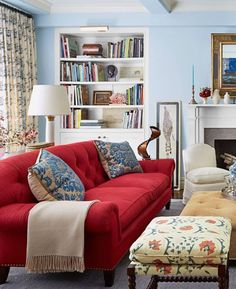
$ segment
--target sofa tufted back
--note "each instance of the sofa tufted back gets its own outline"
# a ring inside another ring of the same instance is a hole
[[[4,160],[0,161],[0,206],[2,206],[13,203],[22,203],[37,202],[30,190],[27,179],[28,172],[28,168],[35,163],[38,155],[38,150],[20,155],[11,157]],[[70,166],[81,179],[84,185],[86,190],[94,187],[102,183],[108,179],[100,163],[97,151],[92,141],[83,142],[56,146],[48,148],[48,150],[62,159]]]

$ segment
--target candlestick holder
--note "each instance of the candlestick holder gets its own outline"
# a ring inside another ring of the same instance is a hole
[[[194,85],[192,85],[192,97],[190,102],[188,103],[191,104],[197,104],[196,100],[195,99],[195,95],[194,97],[195,94]]]

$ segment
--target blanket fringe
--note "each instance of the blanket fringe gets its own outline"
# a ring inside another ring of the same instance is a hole
[[[84,272],[85,268],[84,263],[84,259],[83,257],[71,256],[59,256],[52,255],[48,256],[34,256],[27,258],[26,262],[26,266],[27,272],[47,273],[52,272],[73,272],[75,271],[80,272]]]

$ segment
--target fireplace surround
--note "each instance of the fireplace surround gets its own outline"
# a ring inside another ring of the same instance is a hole
[[[198,143],[207,143],[212,146],[214,146],[214,139],[236,139],[236,104],[220,104],[216,105],[210,104],[198,104],[196,105],[188,105],[188,139],[187,146]]]

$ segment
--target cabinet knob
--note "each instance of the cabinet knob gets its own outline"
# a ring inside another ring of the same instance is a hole
[[[106,136],[103,136],[103,139],[106,139]]]
[[[101,136],[98,136],[98,139],[101,139]]]

